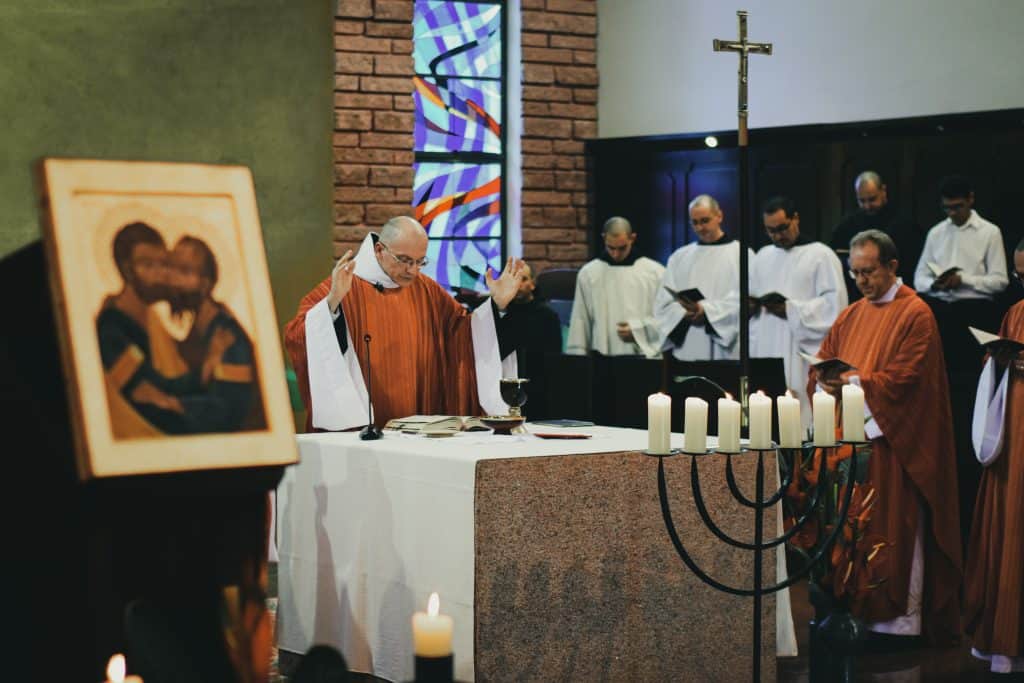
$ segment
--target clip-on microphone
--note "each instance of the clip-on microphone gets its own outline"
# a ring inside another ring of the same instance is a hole
[[[359,438],[362,440],[377,440],[383,437],[383,432],[373,424],[372,411],[372,370],[370,362],[370,346],[371,336],[368,334],[364,334],[364,341],[366,345],[367,359],[367,384],[368,406],[368,424],[360,431]]]

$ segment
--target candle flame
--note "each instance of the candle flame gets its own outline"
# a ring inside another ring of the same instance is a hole
[[[434,617],[438,616],[439,612],[439,596],[437,592],[433,592],[430,596],[428,602],[428,614],[430,617]]]
[[[123,654],[115,654],[110,659],[106,671],[107,678],[113,683],[123,683],[126,671],[126,661]]]
[[[790,398],[794,398],[794,396],[790,389],[787,389],[784,395]]]
[[[733,396],[728,392],[725,392],[725,398],[728,400],[733,400]]]
[[[761,396],[765,396],[763,390],[758,390],[756,393],[756,394]]]

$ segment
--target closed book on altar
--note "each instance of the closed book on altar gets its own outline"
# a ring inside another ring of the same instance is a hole
[[[843,360],[838,358],[822,359],[813,355],[800,352],[800,355],[813,367],[820,373],[827,376],[838,375],[851,370],[856,370],[856,367]]]
[[[420,415],[407,416],[409,417],[391,419],[385,425],[383,429],[412,434],[438,435],[451,434],[462,431],[490,431],[490,428],[483,424],[478,417],[464,416]]]
[[[1024,344],[1015,340],[1004,338],[994,334],[969,326],[969,330],[981,346],[982,345],[990,355],[995,355],[1005,350],[1011,353],[1018,353],[1024,350]]]
[[[664,289],[671,294],[674,299],[681,300],[686,300],[690,302],[697,302],[702,300],[705,298],[699,288],[692,288],[680,291],[677,291],[665,286]]]

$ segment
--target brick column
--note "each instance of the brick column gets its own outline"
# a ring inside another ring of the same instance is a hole
[[[522,158],[523,164],[522,218],[523,224],[523,254],[537,272],[550,267],[580,266],[588,259],[587,233],[591,223],[592,195],[588,192],[583,140],[597,136],[597,110],[598,76],[596,65],[597,6],[595,0],[522,0],[523,116]]]
[[[350,248],[355,249],[370,229],[376,229],[393,215],[411,214],[413,178],[412,20],[414,4],[409,0],[338,0],[335,22],[335,110],[334,155],[335,181],[334,206],[334,246],[336,258]]]

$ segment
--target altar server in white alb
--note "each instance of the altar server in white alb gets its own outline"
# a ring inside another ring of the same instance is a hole
[[[654,310],[661,336],[661,349],[672,352],[678,360],[705,360],[734,359],[738,357],[739,307],[739,244],[724,233],[721,226],[723,217],[718,202],[709,195],[699,195],[689,205],[690,221],[699,240],[680,248],[672,254],[655,300]],[[699,290],[700,298],[691,290]],[[751,260],[754,253],[748,250]]]
[[[657,357],[660,353],[658,328],[652,313],[653,302],[665,269],[661,264],[649,258],[636,255],[633,249],[637,236],[628,220],[621,217],[612,217],[605,222],[603,229],[604,250],[598,257],[584,265],[578,274],[566,350],[567,354],[584,355],[591,351],[613,356],[634,355]]]
[[[751,357],[783,358],[787,387],[801,400],[801,415],[805,431],[811,424],[812,416],[806,388],[809,365],[801,353],[814,356],[839,313],[848,303],[841,263],[831,248],[820,242],[812,242],[805,239],[800,233],[800,217],[792,200],[786,197],[774,197],[763,205],[764,227],[772,243],[761,248],[751,263],[750,269]]]

